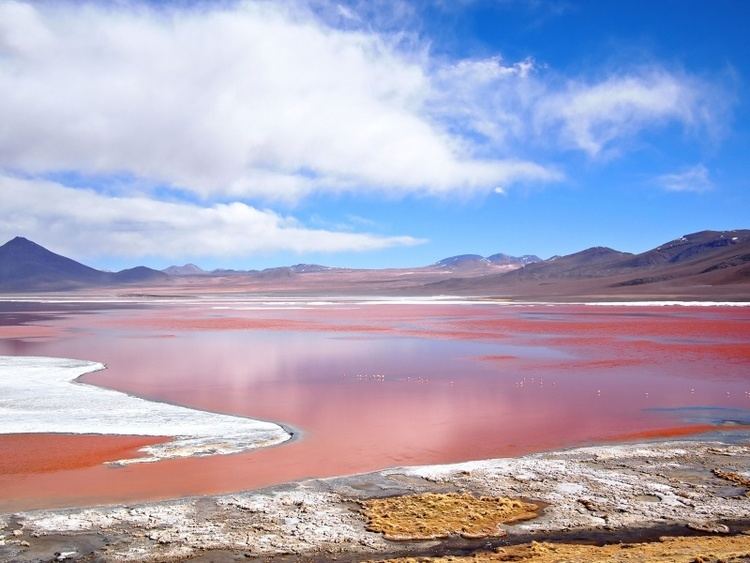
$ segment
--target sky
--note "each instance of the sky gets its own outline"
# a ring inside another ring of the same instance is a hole
[[[392,0],[173,1],[0,1],[0,241],[19,235],[99,268],[116,269],[141,264],[157,267],[192,262],[205,267],[259,268],[304,262],[357,267],[419,266],[462,253],[553,256],[601,245],[637,253],[693,231],[749,228],[750,70],[746,34],[750,21],[750,3],[740,0],[692,1]]]

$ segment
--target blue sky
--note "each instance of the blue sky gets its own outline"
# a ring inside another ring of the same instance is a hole
[[[301,262],[360,267],[414,266],[459,253],[564,254],[598,244],[638,252],[691,231],[747,227],[750,120],[747,92],[750,64],[745,42],[750,13],[747,2],[562,2],[497,0],[449,2],[313,2],[174,3],[46,3],[0,2],[0,123],[0,235],[7,239],[19,234],[100,267],[115,268],[141,263],[159,267],[190,261],[209,267],[262,267]]]

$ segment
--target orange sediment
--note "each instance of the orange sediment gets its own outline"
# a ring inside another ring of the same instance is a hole
[[[158,437],[90,435],[45,434],[9,434],[0,436],[0,475],[26,474],[76,469],[97,466],[106,462],[139,457],[139,449],[146,446],[164,442],[169,438]]]
[[[603,439],[608,442],[618,442],[654,439],[659,439],[680,437],[700,434],[719,430],[726,427],[719,425],[703,424],[697,425],[690,425],[660,428],[614,435]],[[750,430],[750,426],[738,425],[736,429]]]

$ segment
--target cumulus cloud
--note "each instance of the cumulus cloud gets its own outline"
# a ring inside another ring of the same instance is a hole
[[[112,243],[110,253],[199,252],[217,254],[279,249],[304,250],[366,249],[415,242],[411,239],[310,229],[276,213],[248,205],[259,200],[268,206],[281,199],[293,203],[311,194],[368,191],[397,197],[413,194],[436,196],[505,193],[521,182],[554,182],[566,173],[538,158],[572,148],[595,158],[616,154],[634,137],[648,130],[675,124],[705,132],[721,119],[717,91],[694,76],[657,67],[599,73],[600,78],[562,76],[533,60],[507,61],[500,56],[452,61],[432,54],[428,40],[398,25],[413,26],[416,13],[412,3],[355,1],[342,5],[334,0],[231,1],[218,3],[74,2],[31,2],[0,0],[0,172],[6,175],[0,188],[5,216],[20,234],[42,233],[45,220],[75,235],[74,222],[85,217],[83,232],[92,236],[96,225],[106,235],[94,237],[101,249]],[[25,212],[11,217],[6,201],[21,201],[18,188],[10,198],[11,177],[66,178],[72,174],[119,198],[65,186],[33,182],[27,192],[38,196],[67,194],[44,201],[27,197]],[[195,204],[169,203],[155,199],[159,187],[198,200]],[[95,205],[117,227],[109,234],[106,223],[82,211],[84,205]],[[215,229],[222,235],[202,243],[185,225],[192,221],[204,235]],[[144,234],[152,229],[165,236],[165,246]],[[63,199],[81,203],[71,213]]]
[[[709,170],[701,163],[692,167],[676,172],[661,175],[656,178],[656,184],[669,191],[676,192],[703,192],[711,190],[714,186],[709,174]]]
[[[578,79],[563,81],[530,59],[508,63],[499,56],[446,62],[432,56],[427,45],[404,40],[401,34],[334,25],[304,2],[251,2],[159,8],[146,4],[24,3],[13,0],[0,4],[0,167],[35,173],[72,170],[93,174],[126,174],[190,190],[205,197],[285,199],[293,201],[315,191],[378,190],[392,194],[491,191],[495,185],[560,179],[561,173],[524,155],[535,141],[553,139],[594,156],[642,130],[670,122],[701,126],[713,117],[702,83],[691,77],[656,69],[607,76],[597,81]],[[363,21],[361,4],[316,3],[331,6],[344,21]]]
[[[87,189],[75,189],[52,182],[0,176],[0,191],[2,198],[0,209],[0,240],[8,239],[20,233],[59,252],[80,256],[143,256],[167,258],[177,256],[242,256],[265,251],[321,252],[362,251],[417,244],[423,241],[407,236],[386,237],[363,233],[342,232],[308,228],[293,218],[240,203],[218,204],[205,207],[183,203],[159,201],[143,197],[116,197],[103,195]]]
[[[189,8],[109,7],[63,3],[35,5],[8,1],[0,6],[0,123],[0,166],[42,173],[52,170],[82,170],[92,173],[128,173],[192,190],[203,195],[296,199],[314,190],[376,189],[397,194],[486,189],[498,182],[554,178],[554,174],[539,164],[512,158],[476,158],[469,145],[423,111],[432,89],[425,54],[401,52],[386,36],[352,30],[333,30],[303,11],[295,12],[284,4],[250,2],[212,9]]]

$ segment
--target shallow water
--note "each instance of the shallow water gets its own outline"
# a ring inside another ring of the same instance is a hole
[[[221,492],[265,486],[299,478],[362,472],[396,465],[438,463],[514,455],[593,442],[676,435],[709,429],[722,421],[721,414],[696,419],[693,407],[717,407],[745,413],[750,406],[750,310],[744,308],[633,307],[345,304],[296,309],[265,308],[256,304],[209,303],[133,308],[37,307],[0,314],[0,354],[72,357],[104,362],[109,369],[83,377],[84,381],[160,401],[281,422],[299,430],[300,438],[292,443],[245,454],[168,461],[118,468],[101,465],[101,438],[95,443],[84,437],[65,440],[65,457],[51,449],[46,463],[24,463],[24,459],[37,459],[45,441],[56,445],[57,436],[38,436],[25,448],[16,437],[0,437],[0,457],[13,461],[0,466],[0,509],[74,505]],[[112,438],[108,449],[132,447],[132,443]],[[80,462],[70,466],[71,452],[81,448]]]

